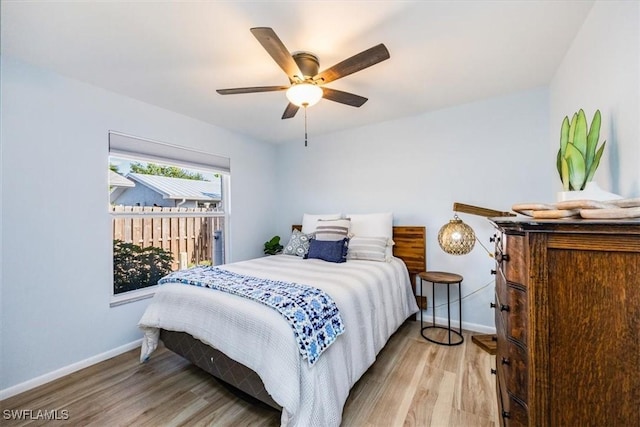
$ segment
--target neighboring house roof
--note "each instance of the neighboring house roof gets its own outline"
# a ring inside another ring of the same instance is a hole
[[[123,176],[109,169],[109,187],[135,187],[135,183]]]
[[[221,200],[220,187],[219,182],[202,181],[196,180],[167,177],[134,173],[129,173],[126,177],[148,187],[162,195],[164,199],[194,200],[203,201],[217,201]]]

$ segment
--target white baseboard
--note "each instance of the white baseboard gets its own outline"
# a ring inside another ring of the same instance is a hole
[[[82,369],[119,355],[126,352],[141,346],[142,339],[140,339],[75,363],[56,370],[8,388],[0,390],[0,401],[47,383]]]
[[[462,324],[462,329],[468,331],[476,332],[484,334],[496,334],[496,328],[480,324],[471,323],[463,321]],[[441,317],[436,317],[435,319],[436,325],[441,326],[447,326],[447,318]],[[456,319],[451,319],[451,327],[458,329],[459,327],[459,323]],[[425,314],[423,320],[427,324],[432,324],[432,317]],[[420,322],[419,311],[416,315],[416,320]]]
[[[482,333],[483,334],[496,334],[496,327],[489,327],[485,325],[470,323],[462,321],[462,326],[464,330]],[[446,325],[446,320],[442,318],[442,323]],[[457,322],[455,324],[457,327]],[[452,325],[454,324],[452,321]]]

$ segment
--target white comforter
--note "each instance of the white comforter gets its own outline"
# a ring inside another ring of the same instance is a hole
[[[382,262],[353,260],[339,264],[312,259],[305,260],[295,256],[277,255],[226,265],[220,267],[234,272],[269,279],[276,279],[314,286],[326,291],[335,301],[343,319],[345,331],[320,357],[316,364],[310,368],[306,360],[301,359],[291,327],[278,312],[257,302],[211,289],[181,284],[167,284],[160,286],[138,324],[145,333],[140,360],[145,360],[157,346],[159,328],[186,332],[217,349],[258,373],[272,399],[283,407],[281,422],[282,426],[337,426],[341,423],[342,410],[352,386],[375,360],[376,356],[396,329],[412,314],[418,311],[406,267],[400,259],[395,258],[390,262]]]

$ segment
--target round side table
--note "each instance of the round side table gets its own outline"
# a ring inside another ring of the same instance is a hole
[[[461,284],[463,280],[462,276],[457,274],[445,272],[433,271],[419,273],[420,283],[420,296],[424,296],[423,287],[423,282],[431,282],[432,286],[432,294],[433,320],[432,325],[424,326],[423,317],[423,311],[420,310],[421,333],[422,337],[431,342],[442,345],[453,346],[462,344],[464,340],[462,333],[461,310]],[[436,325],[435,320],[435,288],[435,284],[443,284],[447,285],[447,327]],[[450,293],[450,286],[457,283],[458,291],[459,313],[459,330],[457,331],[451,327],[451,317],[450,308],[451,304]],[[425,335],[426,329],[442,329],[448,331],[448,341],[438,341]],[[452,335],[458,338],[452,342]]]

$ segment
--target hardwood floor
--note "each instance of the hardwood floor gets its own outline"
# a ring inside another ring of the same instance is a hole
[[[160,348],[146,364],[138,364],[139,350],[134,350],[0,402],[2,426],[70,425],[84,426],[279,426],[280,413],[264,405],[251,404],[237,397],[207,374],[166,349]],[[472,343],[470,333],[465,333],[465,344],[454,347],[438,346],[419,337],[419,322],[406,322],[379,354],[377,361],[353,387],[343,413],[342,426],[497,426],[495,379],[489,372],[494,365],[493,357]],[[10,419],[13,411],[13,416],[22,415],[22,420]],[[59,419],[49,422],[46,417]]]

